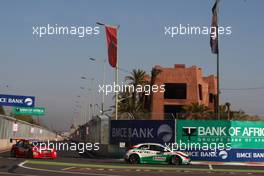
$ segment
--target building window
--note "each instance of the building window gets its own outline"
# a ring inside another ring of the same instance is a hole
[[[200,84],[198,85],[199,93],[199,100],[203,100],[202,89],[202,85]]]
[[[187,99],[187,84],[185,83],[165,83],[165,86],[164,99]]]
[[[211,92],[209,95],[209,103],[213,103],[214,101],[214,96]]]
[[[183,106],[177,105],[164,105],[164,119],[174,119],[176,118],[183,113]]]

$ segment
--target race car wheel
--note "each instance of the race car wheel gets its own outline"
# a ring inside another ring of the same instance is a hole
[[[179,156],[175,156],[175,155],[171,157],[171,164],[174,165],[180,165],[181,163],[181,158]]]
[[[139,164],[140,159],[138,155],[136,154],[132,154],[129,158],[129,163],[132,164]]]
[[[10,155],[12,157],[16,157],[16,154],[14,150],[11,150]]]

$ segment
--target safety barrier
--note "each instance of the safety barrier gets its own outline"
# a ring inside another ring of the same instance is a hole
[[[24,121],[18,120],[12,117],[0,115],[0,151],[3,150],[7,149],[13,144],[11,143],[10,142],[10,138],[29,138],[43,140],[55,140],[57,137],[56,133],[52,132],[45,128],[40,126],[28,123]]]

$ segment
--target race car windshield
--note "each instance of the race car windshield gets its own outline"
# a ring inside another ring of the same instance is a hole
[[[41,143],[43,142],[37,141],[29,141],[29,145],[32,146],[41,146]]]

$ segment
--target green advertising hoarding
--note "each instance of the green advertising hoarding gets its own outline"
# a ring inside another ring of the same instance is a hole
[[[28,115],[37,116],[41,116],[45,115],[45,108],[39,107],[30,108],[24,107],[14,107],[12,111],[13,114],[16,115]]]
[[[225,144],[231,140],[229,135],[227,135],[227,132],[230,126],[230,122],[226,121],[203,120],[202,120],[177,120],[177,140],[176,140],[179,144],[180,140],[185,143],[190,143],[188,142],[197,143],[209,143],[207,144],[214,143],[221,143]]]
[[[244,121],[231,121],[231,128],[229,132],[230,132],[231,139],[231,143],[233,148],[260,148],[264,149],[264,122]]]
[[[221,143],[226,145],[227,143],[233,148],[264,148],[264,122],[240,121],[229,121],[207,120],[177,120],[177,131],[176,140],[179,144],[180,141],[186,143],[214,143],[218,144]]]

